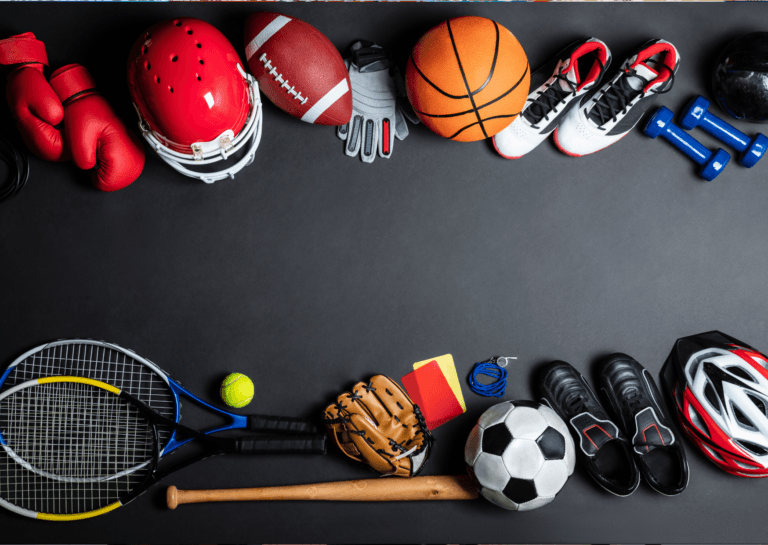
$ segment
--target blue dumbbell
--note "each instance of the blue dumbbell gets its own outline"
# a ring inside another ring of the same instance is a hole
[[[730,159],[730,155],[722,149],[713,152],[704,146],[694,138],[672,122],[674,115],[672,111],[662,105],[649,120],[643,132],[652,139],[661,136],[667,140],[702,167],[699,175],[707,181],[712,181],[726,166]]]
[[[748,168],[755,165],[768,149],[768,138],[759,132],[751,139],[722,119],[708,111],[709,101],[702,96],[698,96],[691,101],[683,112],[680,125],[688,131],[698,126],[724,143],[738,151],[742,154],[738,160],[741,165]]]

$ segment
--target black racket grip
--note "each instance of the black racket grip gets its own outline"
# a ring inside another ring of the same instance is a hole
[[[248,417],[247,422],[248,426],[248,430],[256,432],[266,432],[288,434],[315,434],[319,432],[317,426],[310,420],[300,418],[279,416],[254,415]]]
[[[242,438],[237,441],[237,453],[242,454],[326,454],[327,434],[319,434],[288,437],[260,437]]]

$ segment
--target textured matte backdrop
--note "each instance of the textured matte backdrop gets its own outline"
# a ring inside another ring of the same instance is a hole
[[[30,183],[16,199],[0,206],[0,361],[4,366],[27,349],[56,338],[80,336],[107,340],[131,348],[163,366],[187,386],[214,399],[217,383],[230,370],[250,374],[257,388],[251,411],[314,416],[344,387],[378,372],[400,378],[420,359],[452,352],[463,380],[474,362],[496,355],[516,355],[505,399],[534,397],[533,370],[552,359],[566,359],[588,375],[600,355],[623,350],[657,373],[676,338],[716,328],[768,351],[766,320],[768,257],[768,163],[748,170],[733,162],[715,183],[702,182],[693,164],[664,141],[651,141],[636,130],[606,151],[579,160],[564,156],[548,141],[521,161],[502,160],[487,142],[453,143],[417,125],[405,142],[396,141],[392,158],[368,165],[344,155],[333,128],[306,125],[265,104],[263,137],[255,162],[234,179],[208,186],[177,174],[148,150],[144,174],[131,187],[112,195],[91,188],[88,175],[71,165],[33,161]],[[1,540],[13,542],[662,542],[764,542],[766,482],[728,477],[690,447],[691,486],[679,498],[662,497],[643,485],[629,498],[619,499],[599,489],[579,467],[554,504],[530,513],[507,512],[484,501],[374,504],[301,502],[189,505],[172,512],[164,507],[165,485],[203,488],[297,484],[374,476],[334,451],[323,457],[217,458],[185,469],[125,508],[101,518],[77,523],[41,523],[0,511]],[[46,43],[53,67],[76,61],[87,66],[122,118],[136,127],[125,80],[126,55],[137,36],[155,22],[181,15],[201,17],[221,29],[242,54],[242,22],[251,12],[276,9],[314,24],[340,48],[361,37],[397,47],[401,62],[423,31],[449,17],[471,14],[494,18],[517,35],[535,68],[580,35],[598,36],[612,48],[616,67],[634,47],[654,36],[675,42],[682,60],[674,88],[659,101],[679,111],[693,94],[706,93],[713,56],[740,32],[762,30],[768,4],[744,4],[58,4],[3,4],[0,36],[31,30]],[[498,400],[478,397],[465,388],[468,413],[438,429],[428,475],[463,473],[463,441],[480,413]],[[4,104],[0,109],[3,133],[19,140]],[[694,134],[712,148],[716,142],[699,130]],[[750,133],[764,127],[738,124]]]

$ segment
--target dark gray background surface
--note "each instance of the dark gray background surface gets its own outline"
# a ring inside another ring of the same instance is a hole
[[[520,161],[504,161],[487,142],[453,143],[417,125],[405,142],[396,141],[392,158],[368,165],[345,156],[332,128],[306,125],[266,104],[262,141],[254,163],[233,180],[207,185],[178,175],[149,150],[143,176],[130,187],[115,194],[98,193],[72,164],[53,164],[34,159],[28,188],[0,208],[0,358],[3,366],[31,347],[62,337],[90,337],[122,344],[160,364],[191,389],[214,400],[217,384],[230,370],[248,373],[256,383],[256,396],[248,411],[302,416],[316,414],[342,389],[377,372],[401,378],[415,361],[452,352],[462,381],[474,362],[496,355],[516,355],[505,399],[534,398],[533,370],[552,359],[565,359],[587,374],[603,354],[623,350],[657,373],[677,337],[717,328],[759,348],[768,349],[766,318],[768,258],[768,164],[748,170],[733,162],[715,183],[702,182],[693,164],[664,141],[650,141],[637,130],[599,154],[574,160],[557,151],[550,140]],[[643,484],[633,496],[621,500],[599,489],[579,467],[554,504],[530,513],[507,512],[486,502],[355,503],[256,503],[186,506],[171,513],[164,506],[164,486],[158,486],[128,507],[98,519],[76,523],[43,523],[0,512],[1,540],[12,542],[751,542],[765,541],[766,482],[728,477],[690,447],[691,486],[679,497],[666,499]],[[768,4],[160,4],[2,4],[0,36],[31,30],[46,43],[53,68],[75,61],[86,65],[123,119],[136,127],[124,74],[127,52],[137,36],[155,22],[181,15],[201,17],[221,29],[242,54],[242,22],[249,13],[272,9],[300,17],[318,27],[341,49],[359,37],[397,46],[401,61],[423,31],[449,17],[471,14],[494,18],[516,34],[536,68],[567,43],[585,34],[599,37],[611,47],[616,68],[634,47],[654,36],[675,42],[683,60],[673,89],[658,102],[679,111],[693,94],[705,93],[715,52],[741,32],[763,30]],[[334,451],[323,457],[217,458],[188,468],[164,482],[184,488],[246,487],[321,482],[373,476]],[[427,475],[463,473],[463,442],[478,416],[497,400],[477,396],[465,388],[468,413],[440,428]],[[5,106],[0,109],[3,133],[18,139]],[[712,148],[716,142],[699,130],[694,135]],[[765,127],[736,124],[750,133]]]

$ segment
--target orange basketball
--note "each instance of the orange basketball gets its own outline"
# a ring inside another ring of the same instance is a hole
[[[490,19],[473,16],[466,16],[448,20],[428,31],[414,47],[406,67],[406,84],[408,98],[418,116],[425,125],[439,135],[458,141],[475,141],[491,137],[509,125],[521,111],[529,92],[530,72],[527,57],[520,43],[508,29]]]

